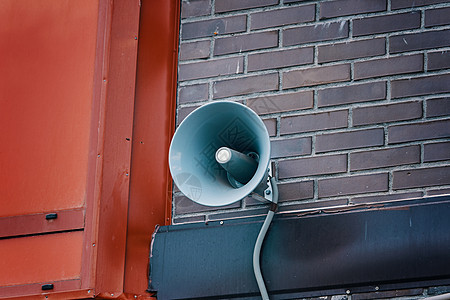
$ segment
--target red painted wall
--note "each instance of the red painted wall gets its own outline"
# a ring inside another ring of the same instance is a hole
[[[3,237],[12,237],[0,240],[0,267],[3,271],[0,275],[0,296],[8,296],[38,292],[42,283],[54,282],[54,290],[61,290],[60,285],[67,284],[72,288],[78,288],[80,284],[83,244],[83,231],[77,231],[20,237],[29,234],[80,229],[84,227],[83,221],[70,225],[74,211],[86,208],[86,193],[90,142],[93,94],[94,63],[96,52],[98,1],[6,1],[0,2],[0,40],[1,71],[0,88],[0,126],[3,140],[0,152],[0,225]],[[46,221],[45,214],[59,212],[59,219]]]
[[[75,0],[11,1],[0,2],[0,69],[0,125],[3,141],[0,147],[0,235],[0,298],[35,296],[54,298],[135,298],[152,298],[146,291],[148,258],[151,235],[157,224],[163,225],[170,221],[170,182],[167,171],[167,151],[173,128],[173,115],[179,10],[177,1],[101,0],[95,1]],[[41,290],[44,284],[53,284],[52,290]],[[49,213],[57,213],[56,219],[46,219]]]

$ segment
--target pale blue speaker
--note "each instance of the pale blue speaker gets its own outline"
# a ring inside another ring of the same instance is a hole
[[[264,190],[268,188],[267,182],[270,157],[270,141],[266,127],[258,115],[246,106],[236,102],[224,101],[217,101],[203,105],[195,110],[183,120],[174,134],[169,151],[169,166],[174,182],[182,193],[195,202],[209,206],[220,206],[227,205],[240,200],[253,192],[264,196]]]

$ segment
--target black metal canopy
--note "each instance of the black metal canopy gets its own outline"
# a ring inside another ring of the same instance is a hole
[[[261,257],[261,268],[271,299],[288,299],[318,295],[339,294],[367,291],[383,290],[444,284],[450,284],[450,196],[440,196],[360,207],[356,206],[348,210],[318,211],[309,215],[294,213],[276,215],[263,246]],[[213,299],[234,298],[259,299],[259,294],[252,267],[252,250],[263,220],[262,216],[250,218],[213,222],[159,227],[155,233],[152,245],[150,263],[149,290],[157,292],[158,299],[183,299],[202,298]]]

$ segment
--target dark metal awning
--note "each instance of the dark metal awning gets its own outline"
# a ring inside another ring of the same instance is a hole
[[[441,196],[358,207],[345,211],[318,212],[314,214],[301,216],[295,213],[276,215],[263,246],[261,257],[261,268],[271,299],[286,299],[319,295],[394,289],[445,284],[450,284],[450,196]],[[259,292],[252,270],[252,250],[264,218],[250,218],[198,224],[176,225],[159,227],[155,233],[151,250],[149,290],[156,291],[158,299],[227,298],[259,299]]]

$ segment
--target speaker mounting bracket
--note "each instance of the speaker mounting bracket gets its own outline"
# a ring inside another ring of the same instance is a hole
[[[256,200],[266,203],[273,202],[273,188],[270,179],[273,175],[273,172],[272,163],[269,163],[267,171],[267,178],[266,182],[263,182],[259,185],[264,185],[263,189],[264,189],[262,192],[258,193],[258,190],[262,190],[260,188],[256,188],[254,192],[252,194],[251,192],[251,197]]]

